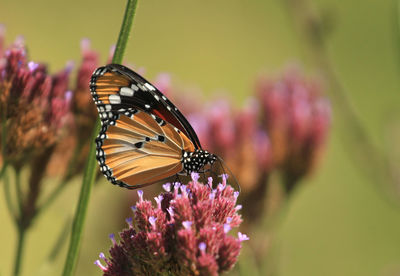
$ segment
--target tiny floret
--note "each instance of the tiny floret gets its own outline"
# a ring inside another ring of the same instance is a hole
[[[158,219],[152,216],[149,217],[149,223],[153,226],[151,227],[156,228],[156,220]]]
[[[156,197],[154,197],[154,198],[157,203],[157,207],[160,209],[161,209],[161,205],[163,198],[163,197],[164,196],[160,195]]]
[[[206,243],[202,242],[199,244],[199,250],[204,253],[205,253],[206,249],[207,245],[206,247]]]
[[[191,225],[194,223],[190,221],[185,221],[183,222],[182,223],[183,227],[186,229],[191,229]]]
[[[223,225],[224,231],[224,233],[228,233],[231,229],[231,226],[227,223]]]
[[[142,201],[143,201],[143,191],[142,190],[138,190],[137,192],[139,197],[139,200]]]
[[[130,228],[134,226],[132,224],[133,220],[132,218],[128,218],[125,220],[126,222]]]
[[[103,260],[107,259],[106,258],[104,253],[102,251],[99,255],[99,258]]]
[[[249,237],[245,234],[240,233],[242,232],[238,232],[238,239],[241,241],[245,241],[249,240]]]
[[[106,267],[103,265],[102,264],[99,260],[97,260],[93,263],[96,265],[104,272],[108,271],[107,270],[107,267]]]
[[[199,178],[200,177],[198,173],[194,172],[192,172],[191,175],[192,180],[195,182],[197,182]]]
[[[162,185],[163,189],[167,192],[170,192],[171,190],[171,183],[167,183]]]

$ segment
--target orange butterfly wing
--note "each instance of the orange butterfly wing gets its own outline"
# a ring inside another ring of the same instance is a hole
[[[183,170],[182,161],[182,151],[194,151],[194,146],[190,139],[182,132],[167,122],[151,114],[141,111],[134,111],[134,115],[128,116],[122,114],[116,115],[114,122],[103,126],[97,140],[97,154],[99,163],[102,171],[112,183],[128,188],[138,188],[144,185],[150,184],[175,175]]]

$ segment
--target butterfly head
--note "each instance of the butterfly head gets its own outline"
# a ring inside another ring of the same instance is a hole
[[[183,166],[186,173],[197,172],[203,171],[203,168],[207,165],[211,165],[217,160],[217,156],[207,151],[200,149],[198,149],[193,152],[189,152],[183,151],[182,160]]]

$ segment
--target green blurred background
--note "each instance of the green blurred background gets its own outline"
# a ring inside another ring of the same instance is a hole
[[[146,75],[151,79],[159,72],[170,72],[175,83],[183,87],[197,87],[209,95],[225,92],[240,106],[242,100],[253,93],[255,79],[263,72],[278,74],[288,63],[297,62],[308,72],[315,73],[315,69],[311,66],[292,21],[283,1],[273,0],[169,1],[139,0],[133,31],[126,53],[126,61],[146,69]],[[400,207],[388,200],[380,189],[385,183],[374,183],[350,161],[352,153],[343,145],[335,117],[341,107],[334,106],[333,129],[324,159],[314,176],[306,180],[293,196],[279,231],[278,254],[278,275],[400,275]],[[400,137],[399,104],[400,47],[398,41],[399,35],[396,18],[397,5],[396,1],[356,0],[343,1],[315,0],[311,3],[318,9],[328,13],[332,21],[333,30],[328,40],[329,56],[355,110],[360,117],[374,143],[383,153],[398,156],[400,152],[398,141]],[[108,56],[110,45],[115,44],[122,18],[125,1],[86,0],[56,1],[44,0],[30,1],[0,0],[0,22],[6,24],[8,44],[21,34],[25,37],[31,60],[48,63],[52,72],[62,69],[67,60],[80,61],[80,39],[90,38],[93,48],[99,51],[104,62]],[[123,219],[130,215],[128,208],[134,201],[133,193],[112,186],[102,180],[93,191],[77,275],[100,275],[100,271],[93,263],[98,257],[99,252],[106,252],[110,244],[107,234],[118,232],[124,224]],[[22,275],[57,275],[61,272],[67,247],[63,246],[61,254],[53,265],[42,264],[64,225],[64,221],[73,214],[81,182],[77,179],[56,203],[39,218],[28,236]],[[3,195],[0,199],[0,275],[10,275],[16,239],[13,223],[6,211]],[[50,179],[47,185],[52,185],[55,181]]]

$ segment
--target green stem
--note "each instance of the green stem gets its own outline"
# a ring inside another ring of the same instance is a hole
[[[3,111],[1,121],[1,153],[3,160],[4,164],[3,165],[4,168],[6,165],[5,158],[6,140],[7,136],[6,119],[6,111]]]
[[[22,188],[20,178],[20,171],[21,170],[17,169],[15,171],[15,176],[16,192],[18,203],[19,212],[20,216],[22,216],[23,210],[23,201]]]
[[[0,179],[2,179],[7,168],[8,164],[8,162],[6,161],[4,161],[3,165],[0,172]]]
[[[64,267],[63,276],[70,276],[74,273],[76,266],[83,230],[85,220],[91,191],[95,178],[96,172],[95,143],[91,143],[87,162],[84,173],[82,186],[79,200],[73,223],[70,242],[66,260]],[[137,4],[137,0],[128,0],[122,25],[112,62],[121,64],[129,36]],[[100,128],[100,123],[98,119],[94,128],[92,136],[92,140],[93,142]]]
[[[6,120],[6,112],[4,109],[2,113],[1,124],[1,155],[3,162],[2,168],[0,174],[0,179],[2,179],[5,172],[7,168],[8,164],[5,153],[6,149],[6,139],[7,135]]]
[[[137,2],[137,0],[128,0],[127,5],[125,11],[124,17],[119,35],[115,51],[113,56],[112,63],[122,63],[123,57],[128,40],[136,10]]]
[[[90,147],[89,153],[84,173],[82,185],[79,198],[78,205],[76,210],[72,227],[71,237],[66,261],[64,267],[63,276],[70,276],[74,273],[78,257],[79,250],[86,216],[90,197],[91,191],[95,178],[96,170],[95,149],[95,145],[93,142]],[[99,122],[96,122],[95,130],[93,131],[92,140],[94,140],[100,128]]]
[[[16,208],[11,200],[12,198],[10,187],[10,182],[8,177],[8,173],[6,170],[4,173],[4,189],[6,204],[8,211],[15,223],[17,220],[17,212]]]
[[[18,240],[17,251],[15,256],[14,271],[13,275],[16,276],[20,275],[21,271],[21,266],[23,253],[25,236],[26,233],[24,228],[20,226],[18,226]]]

